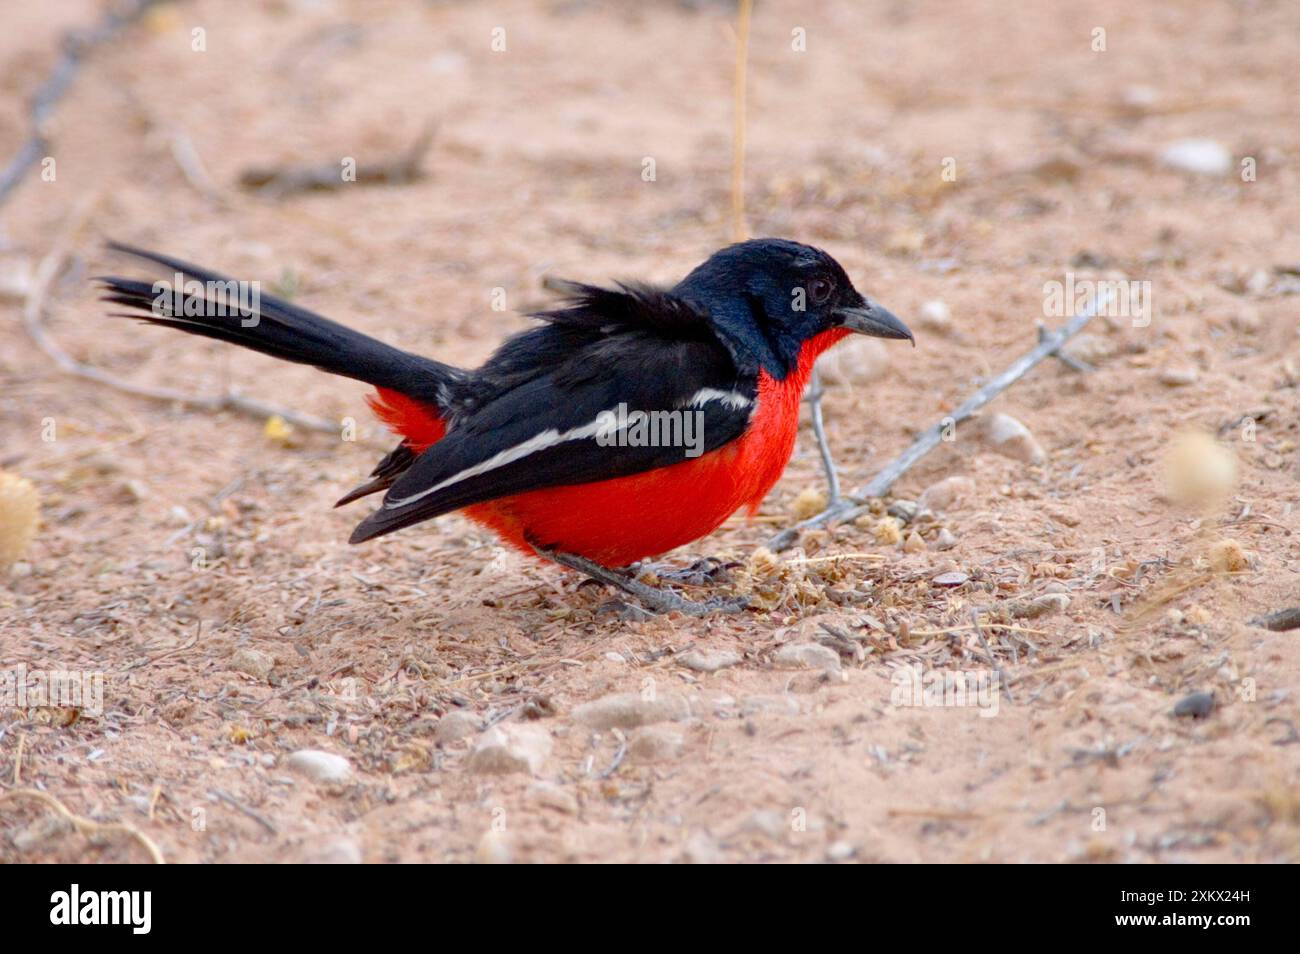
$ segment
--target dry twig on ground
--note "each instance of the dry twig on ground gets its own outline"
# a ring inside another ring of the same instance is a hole
[[[819,514],[782,531],[769,540],[767,547],[775,552],[787,549],[795,543],[803,531],[824,526],[834,521],[848,521],[869,511],[869,507],[861,501],[883,496],[903,474],[942,442],[944,433],[967,420],[1047,357],[1054,356],[1067,341],[1081,330],[1109,304],[1113,292],[1104,289],[1062,327],[1055,332],[1041,333],[1039,344],[989,381],[952,413],[927,429],[899,456],[866,485]]]

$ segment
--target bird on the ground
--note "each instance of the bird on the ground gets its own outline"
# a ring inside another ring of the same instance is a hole
[[[620,588],[653,612],[733,610],[743,601],[693,601],[638,579],[629,566],[692,542],[711,532],[742,507],[755,512],[794,452],[801,399],[818,355],[851,334],[914,340],[900,319],[856,290],[842,267],[826,251],[791,241],[767,237],[721,248],[671,288],[624,282],[611,289],[561,280],[547,283],[565,299],[561,307],[535,314],[539,324],[506,340],[481,367],[472,371],[406,352],[269,294],[236,295],[237,282],[171,257],[117,244],[112,248],[168,269],[184,282],[180,288],[122,277],[102,277],[106,300],[131,309],[127,316],[233,344],[372,384],[372,410],[401,440],[364,483],[340,499],[338,506],[384,490],[383,504],[358,524],[349,541],[357,544],[457,510],[493,531],[509,544]]]

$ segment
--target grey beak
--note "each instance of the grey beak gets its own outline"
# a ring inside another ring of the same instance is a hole
[[[842,326],[856,333],[882,338],[910,340],[915,348],[915,339],[913,334],[901,320],[885,308],[871,301],[866,301],[863,307],[846,307],[838,309],[836,313]]]

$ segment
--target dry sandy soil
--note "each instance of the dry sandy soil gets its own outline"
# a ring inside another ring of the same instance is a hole
[[[1300,237],[1299,8],[1291,2],[761,3],[753,23],[747,180],[751,230],[820,244],[918,332],[918,348],[860,349],[825,405],[845,484],[857,486],[1035,342],[1047,282],[1104,277],[1150,281],[1156,309],[1148,325],[1123,315],[1095,320],[1074,349],[1095,371],[1045,362],[987,408],[1023,420],[1046,454],[1038,464],[998,453],[968,425],[899,481],[887,506],[958,475],[968,490],[902,529],[925,546],[904,549],[880,515],[805,538],[775,565],[757,549],[824,485],[809,434],[754,523],[737,518],[672,561],[708,555],[737,563],[722,592],[752,592],[756,608],[737,616],[629,621],[601,610],[609,594],[501,549],[489,534],[455,516],[357,548],[344,542],[366,505],[331,510],[389,442],[367,415],[362,386],[181,335],[105,318],[87,278],[112,267],[101,240],[113,236],[236,273],[388,341],[465,365],[479,361],[543,299],[540,275],[673,281],[727,240],[733,34],[725,4],[613,3],[199,2],[165,6],[88,61],[48,126],[55,181],[33,174],[5,204],[0,239],[0,466],[38,485],[44,526],[0,585],[0,666],[103,672],[103,712],[0,702],[0,787],[45,791],[81,817],[133,826],[171,861],[1300,861],[1300,635],[1249,625],[1255,615],[1300,603],[1297,524]],[[72,355],[133,383],[215,396],[227,388],[325,419],[362,421],[357,441],[301,429],[275,440],[258,418],[154,402],[64,374],[26,336],[20,318],[34,268],[60,245],[70,252],[47,301],[45,327]],[[97,19],[98,2],[12,5],[0,45],[0,150],[7,159],[26,133],[22,104],[52,65],[62,31]],[[0,861],[149,859],[142,841],[116,830],[72,830],[48,805],[14,795],[0,802]],[[239,189],[249,167],[389,160],[432,121],[438,129],[421,181],[271,198]],[[1167,501],[1161,461],[1185,429],[1207,430],[1238,463],[1237,485],[1211,510],[1185,510]],[[896,671],[990,673],[989,652],[1005,681],[992,709],[895,705]],[[1228,170],[1202,175],[1162,164],[1165,148],[1185,138],[1212,139],[1232,156]],[[303,748],[344,756],[347,776],[319,782],[290,763]],[[1176,718],[1173,707],[1190,692],[1213,692],[1218,706],[1206,718]],[[176,146],[191,146],[211,182],[178,164]],[[1016,616],[1016,606],[1055,593],[1043,616]],[[706,673],[691,652],[736,664]],[[981,607],[987,648],[969,623]]]

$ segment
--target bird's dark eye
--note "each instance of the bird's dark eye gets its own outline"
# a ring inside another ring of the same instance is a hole
[[[830,296],[833,289],[832,283],[825,279],[818,278],[813,280],[810,285],[809,292],[814,303],[818,304],[822,304],[826,302]]]

